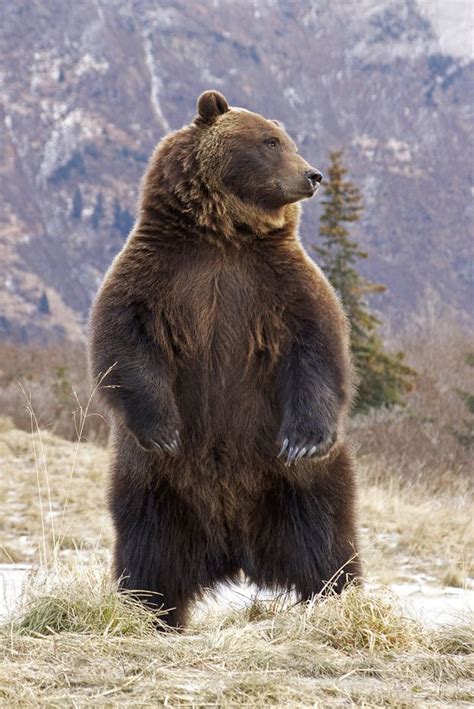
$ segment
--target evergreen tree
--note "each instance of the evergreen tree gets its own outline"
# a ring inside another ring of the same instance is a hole
[[[367,255],[350,236],[348,225],[360,219],[362,208],[361,194],[355,185],[345,178],[347,171],[342,164],[342,151],[332,151],[330,155],[330,164],[324,188],[323,211],[320,222],[320,243],[314,247],[318,260],[326,275],[338,293],[348,316],[351,326],[351,345],[354,362],[359,378],[357,395],[354,410],[365,412],[374,407],[390,406],[403,403],[403,395],[411,389],[415,372],[404,363],[402,353],[391,354],[385,351],[381,336],[377,332],[380,321],[369,309],[367,295],[384,292],[385,286],[369,282],[357,271],[356,264],[361,259],[366,259]]]
[[[82,214],[83,204],[82,195],[79,187],[77,187],[74,193],[73,200],[72,211],[71,215],[73,219],[80,220]]]
[[[43,290],[42,294],[39,299],[38,304],[38,308],[39,312],[43,314],[48,315],[50,314],[50,309],[49,300],[46,292],[44,291]]]

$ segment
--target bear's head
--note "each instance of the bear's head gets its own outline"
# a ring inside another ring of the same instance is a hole
[[[218,91],[206,91],[197,100],[197,114],[192,123],[165,137],[158,145],[152,157],[142,183],[140,211],[146,223],[166,222],[194,224],[203,234],[217,238],[241,236],[243,232],[262,235],[284,227],[289,231],[297,225],[299,214],[298,201],[313,196],[323,176],[298,154],[295,144],[277,121],[270,120],[242,108],[229,107],[227,100]]]
[[[299,155],[295,144],[278,122],[241,108],[231,108],[223,95],[216,91],[206,91],[198,98],[195,124],[201,129],[200,144],[198,155],[199,165],[207,181],[217,189],[223,187],[244,203],[270,211],[277,210],[314,195],[322,179],[322,174]]]

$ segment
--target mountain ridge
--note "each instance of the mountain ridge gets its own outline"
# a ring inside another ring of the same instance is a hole
[[[354,235],[370,258],[360,266],[365,275],[389,287],[373,304],[397,326],[429,312],[469,320],[473,294],[471,172],[468,156],[471,150],[473,61],[465,40],[458,47],[451,33],[439,34],[441,14],[435,15],[437,5],[398,0],[350,2],[173,2],[85,0],[73,5],[52,0],[3,4],[1,79],[0,132],[0,261],[2,265],[0,337],[20,340],[83,339],[89,306],[103,274],[133,225],[139,181],[155,144],[166,133],[192,120],[196,96],[207,87],[221,90],[230,102],[282,121],[309,161],[324,172],[330,149],[343,147],[350,176],[364,193],[364,220],[354,226]],[[320,201],[305,203],[301,234],[309,253],[316,238]]]

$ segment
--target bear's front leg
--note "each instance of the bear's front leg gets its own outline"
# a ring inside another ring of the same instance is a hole
[[[177,455],[180,441],[179,433],[181,425],[179,415],[173,394],[168,388],[166,381],[156,379],[154,383],[154,393],[137,377],[135,382],[128,380],[127,387],[119,403],[118,409],[128,430],[132,433],[140,447],[146,450]]]
[[[291,344],[281,365],[282,421],[277,441],[279,449],[278,457],[283,458],[288,465],[303,458],[326,457],[337,441],[343,415],[347,409],[350,398],[350,366],[348,352],[314,326],[309,325],[301,330]]]
[[[160,344],[153,336],[153,316],[143,307],[129,305],[126,309],[117,306],[125,296],[107,281],[98,296],[92,313],[89,358],[92,376],[100,383],[99,392],[106,405],[119,416],[142,449],[173,455],[178,453],[181,423],[173,389],[171,369]]]

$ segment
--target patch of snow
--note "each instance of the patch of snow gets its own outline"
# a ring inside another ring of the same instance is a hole
[[[203,83],[209,86],[220,86],[224,84],[224,80],[221,78],[214,75],[207,67],[203,67],[201,73]]]
[[[453,625],[461,621],[468,614],[474,613],[474,590],[434,586],[426,582],[427,578],[421,576],[408,583],[393,584],[388,587],[393,594],[400,599],[400,605],[410,616],[429,626]],[[208,593],[204,600],[196,604],[195,611],[200,617],[210,611],[235,610],[246,608],[257,595],[260,601],[271,600],[281,595],[272,591],[259,591],[255,585],[246,582],[239,584],[220,584],[215,591]],[[33,567],[29,564],[0,564],[0,620],[8,617],[15,609],[20,599],[28,574]],[[85,551],[79,556],[87,561],[89,552]],[[71,556],[77,557],[77,551],[71,550]],[[367,585],[374,588],[379,586]]]
[[[105,59],[97,59],[93,57],[90,53],[85,53],[80,59],[78,63],[76,68],[76,72],[77,76],[81,76],[88,73],[94,72],[100,74],[104,74],[108,71],[109,67],[109,62]]]
[[[418,12],[429,21],[438,41],[439,47],[442,53],[455,57],[473,60],[474,56],[473,27],[474,17],[474,3],[470,0],[452,0],[448,2],[444,0],[416,0]]]
[[[399,543],[400,538],[400,534],[396,532],[388,532],[384,533],[378,533],[378,540],[388,549],[396,549]]]
[[[14,610],[21,595],[28,571],[32,568],[27,564],[0,564],[0,620],[7,618]]]
[[[158,121],[165,132],[169,132],[171,129],[169,124],[162,111],[160,101],[160,94],[162,87],[162,82],[157,72],[157,67],[155,61],[155,56],[153,50],[152,42],[150,37],[144,30],[142,33],[145,61],[150,76],[151,90],[150,98],[153,110]]]
[[[394,158],[400,161],[405,162],[411,160],[411,155],[410,146],[406,142],[398,140],[394,138],[390,138],[386,143],[386,147],[393,152]]]
[[[336,8],[345,20],[347,16],[348,5],[352,5],[356,14],[360,38],[354,48],[355,55],[367,59],[384,62],[398,58],[412,59],[418,56],[440,53],[466,61],[474,59],[473,35],[474,3],[470,0],[418,0],[403,2],[396,0],[346,0],[340,8]],[[394,33],[380,42],[379,25],[391,20],[394,24]],[[428,23],[428,27],[420,25],[420,18]]]
[[[395,584],[389,587],[400,599],[402,605],[410,615],[423,623],[430,625],[452,625],[461,620],[463,615],[474,613],[474,590],[449,587],[443,588],[430,586],[423,583],[412,583],[410,584]]]
[[[182,20],[180,12],[176,8],[170,7],[153,7],[146,11],[145,19],[146,23],[164,29],[173,29],[180,25]]]
[[[284,95],[293,110],[298,106],[304,103],[303,99],[299,96],[294,87],[286,87],[283,92]]]
[[[74,152],[84,141],[97,139],[101,132],[100,122],[80,109],[75,109],[55,125],[45,146],[43,159],[39,169],[39,174],[43,179],[47,179],[61,166],[67,164]]]

